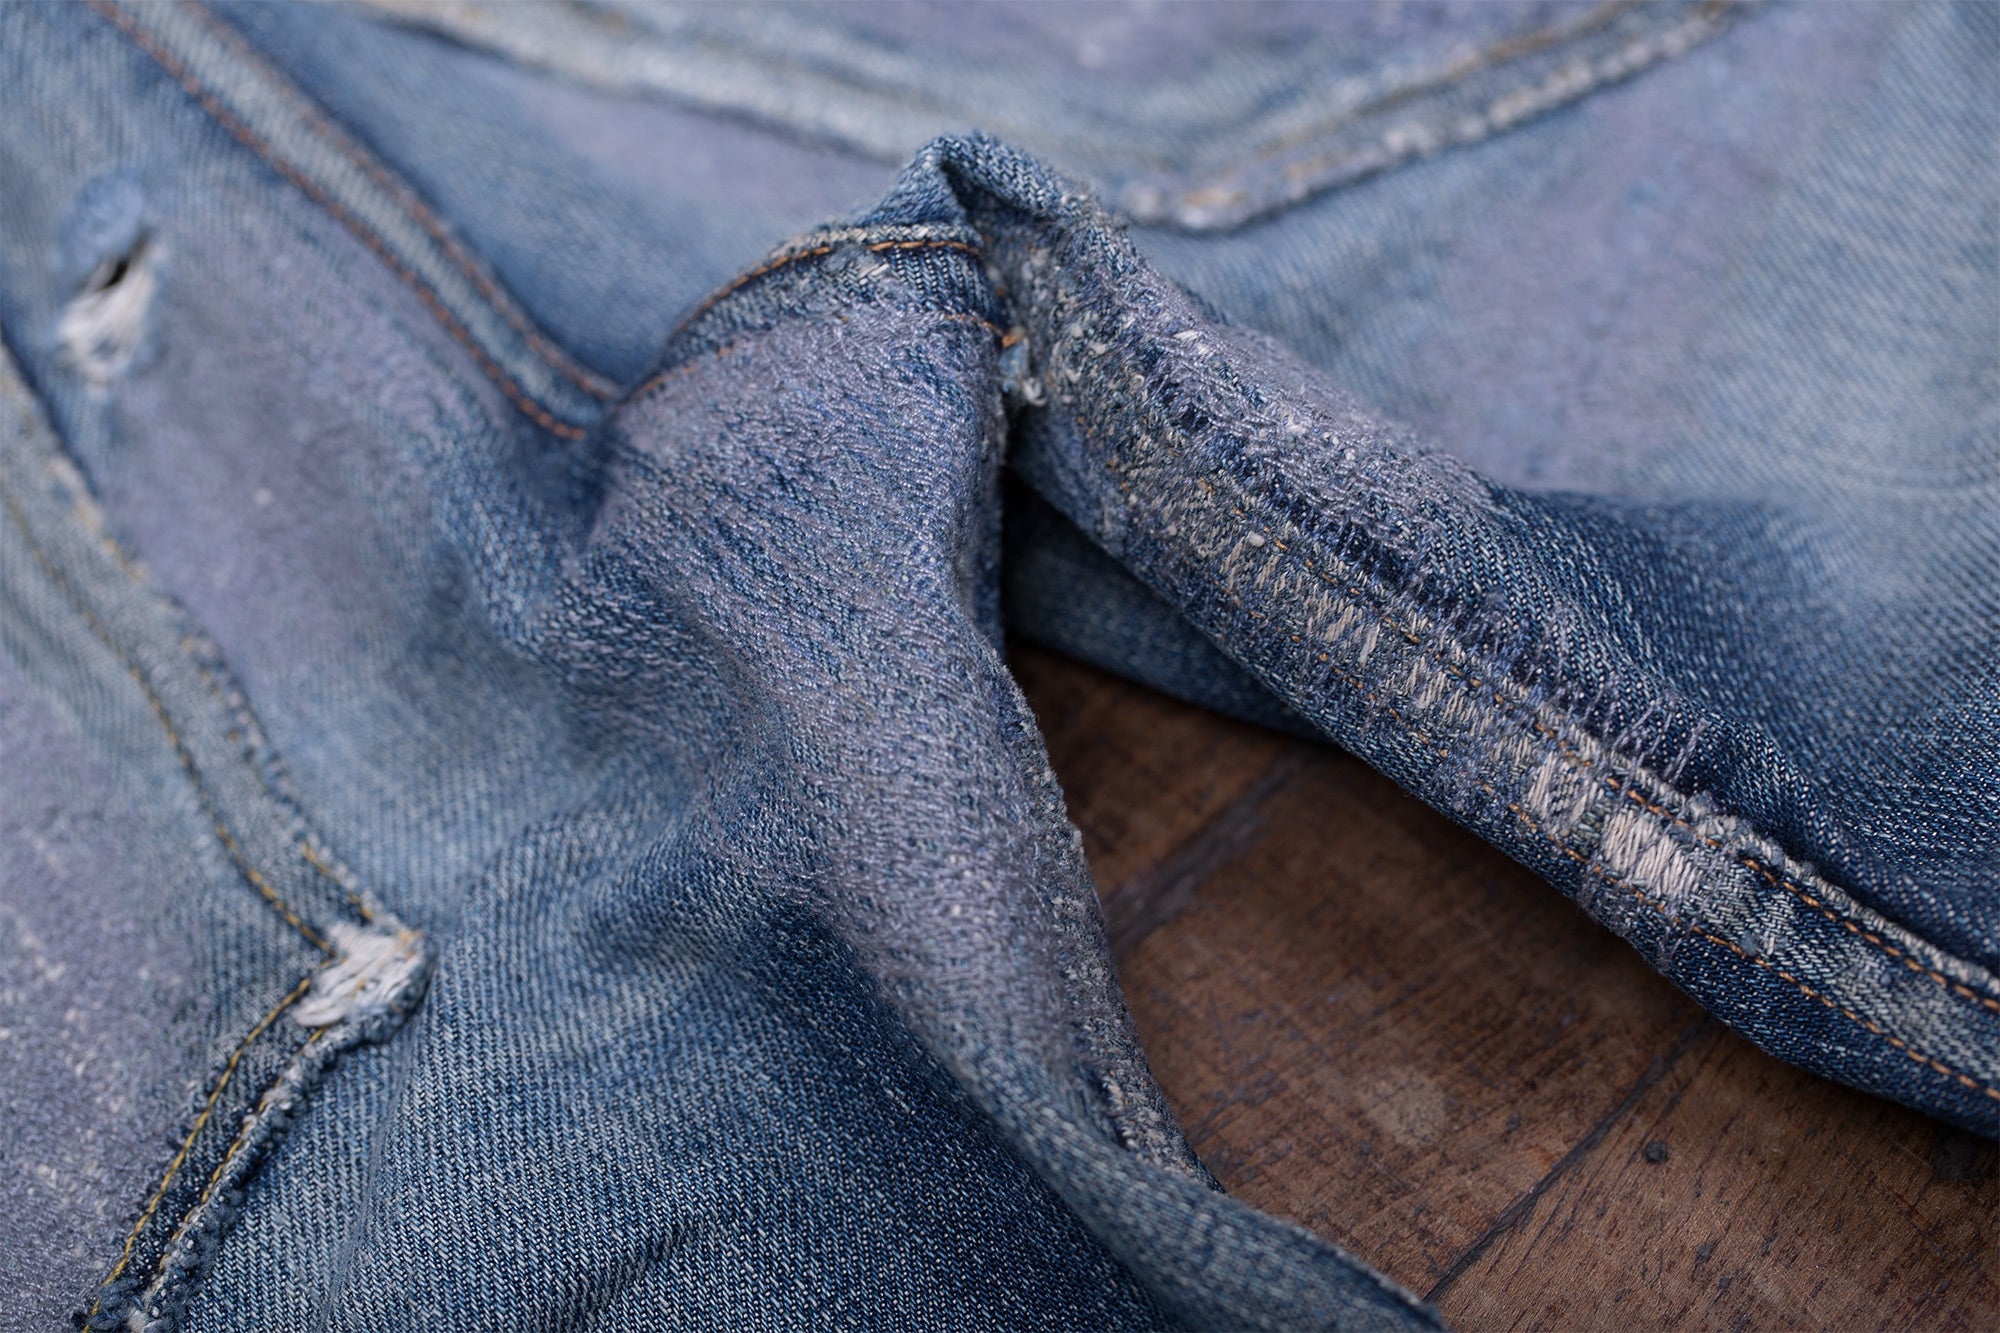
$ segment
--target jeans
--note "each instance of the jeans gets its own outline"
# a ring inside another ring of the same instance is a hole
[[[339,1328],[716,1325],[1435,1327],[1435,1315],[1354,1257],[1229,1198],[1191,1154],[1132,1037],[1077,837],[1001,648],[1012,631],[1206,704],[1339,743],[1536,870],[1721,1018],[1774,1055],[1985,1134],[2000,1131],[2000,176],[2000,23],[1990,6],[1420,5],[1402,9],[754,9],[89,4],[0,9],[0,906],[0,1084],[14,1194],[0,1221],[9,1327]]]

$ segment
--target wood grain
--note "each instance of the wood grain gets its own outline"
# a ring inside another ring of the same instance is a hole
[[[1775,1062],[1724,1029],[1544,883],[1346,755],[1219,718],[1047,654],[1020,648],[1014,659],[1091,858],[1124,986],[1154,1069],[1202,1158],[1233,1193],[1344,1245],[1435,1302],[1461,1328],[2000,1328],[2000,1167],[1993,1144]]]

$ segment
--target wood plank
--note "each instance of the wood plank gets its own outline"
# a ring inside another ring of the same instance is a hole
[[[1234,1192],[1358,1251],[1418,1291],[1438,1280],[1496,1219],[1623,1101],[1699,1013],[1672,989],[1634,984],[1640,960],[1546,887],[1345,755],[1320,754],[1262,803],[1259,840],[1213,867],[1186,910],[1139,941],[1119,962],[1141,1037],[1198,1151]]]
[[[1259,781],[1289,747],[1283,737],[1188,706],[1046,652],[1016,646],[1009,662],[1041,725],[1074,822],[1081,829],[1089,865],[1108,903],[1229,808],[1241,793]]]
[[[2000,1322],[2000,1161],[1994,1145],[1892,1104],[1832,1085],[1767,1057],[1718,1025],[1607,1134],[1601,1145],[1504,1229],[1436,1298],[1449,1319],[1465,1328],[1994,1329]]]
[[[1346,1245],[1418,1291],[1434,1291],[1448,1317],[1468,1327],[1550,1325],[2000,1327],[1993,1230],[2000,1194],[1992,1146],[1774,1062],[1724,1030],[1543,883],[1345,755],[1224,720],[1041,653],[1015,655],[1097,874],[1123,982],[1154,1067],[1199,1152],[1232,1192]]]

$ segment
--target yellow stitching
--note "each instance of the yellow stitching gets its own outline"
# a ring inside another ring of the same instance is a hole
[[[1705,845],[1729,857],[1810,905],[1824,917],[1902,961],[1906,967],[1995,1013],[2000,1013],[2000,1001],[1979,993],[1936,970],[1910,959],[1906,952],[1861,929],[1853,921],[1828,907],[1803,887],[1754,856],[1701,832],[1681,815],[1647,801],[1624,778],[1601,773],[1603,781],[1675,827],[1686,830]],[[1495,691],[1488,693],[1495,703],[1515,713],[1533,731],[1554,743],[1573,768],[1597,768],[1595,761],[1576,752],[1557,731],[1534,718],[1527,701]],[[1471,689],[1478,689],[1486,683],[1449,662],[1407,626],[1396,624],[1383,615],[1383,625],[1420,651],[1427,660]],[[1323,584],[1360,602],[1371,600],[1357,587],[1315,568],[1310,558],[1303,563]],[[1211,577],[1211,584],[1228,594],[1229,589]],[[1214,487],[1204,478],[1200,483],[1213,495]]]
[[[126,552],[122,544],[107,533],[100,538],[100,545],[133,584],[163,601],[168,599],[148,586],[149,580],[134,558]],[[297,843],[297,850],[308,865],[341,890],[365,920],[372,922],[375,918],[369,906],[349,889],[343,879],[314,853],[307,841]],[[227,711],[234,711],[234,706],[215,672],[199,656],[191,639],[185,635],[178,642],[183,654],[195,668],[214,699]],[[267,793],[283,804],[290,804],[276,789],[259,765],[250,764]]]
[[[1904,1041],[1836,1002],[1769,962],[1692,922],[1684,922],[1663,903],[1646,895],[1632,879],[1591,870],[1591,859],[1567,845],[1558,835],[1541,825],[1517,804],[1510,801],[1507,806],[1530,830],[1544,837],[1562,852],[1612,886],[1620,888],[1678,924],[1686,924],[1693,933],[1728,948],[1745,959],[1777,974],[1808,996],[1880,1036],[1912,1058],[2000,1102],[2000,1087],[1987,1086],[1935,1059],[1918,1053]],[[1411,725],[1392,705],[1383,705],[1407,731],[1441,758],[1450,759],[1448,751]],[[1363,686],[1336,669],[1333,673],[1359,690]],[[1481,789],[1497,799],[1498,794],[1490,784],[1479,782]],[[1365,696],[1370,702],[1375,698],[1372,691]]]
[[[116,1265],[100,1284],[100,1293],[91,1308],[89,1317],[93,1318],[98,1314],[102,1299],[101,1289],[117,1279],[130,1261],[134,1245],[159,1206],[190,1152],[193,1144],[211,1115],[219,1099],[233,1077],[241,1058],[251,1044],[288,1008],[306,993],[313,981],[310,973],[247,1033],[232,1052],[189,1132],[148,1201],[138,1220],[127,1237]]]
[[[1746,950],[1734,942],[1694,923],[1682,921],[1664,903],[1645,894],[1632,881],[1597,871],[1598,877],[1613,886],[1625,889],[1634,897],[1677,924],[1685,924],[1691,932],[1738,955],[1745,960],[1772,972],[1811,998],[1862,1026],[1911,1058],[1994,1100],[2000,1101],[2000,1087],[1982,1085],[1974,1078],[1916,1050],[1905,1040],[1887,1032],[1884,1028],[1824,994],[1768,960]],[[1555,834],[1540,825],[1518,805],[1510,802],[1507,807],[1532,831],[1542,836],[1590,872],[1590,858],[1568,846]],[[1488,794],[1496,794],[1489,785],[1481,783]]]
[[[1760,875],[1773,886],[1786,890],[1825,917],[1901,961],[1906,967],[1995,1013],[2000,1013],[2000,1001],[1978,993],[1938,971],[1913,960],[1905,952],[1835,911],[1800,885],[1753,856],[1704,833],[1684,817],[1666,807],[1647,800],[1625,776],[1599,774],[1606,786],[1636,803],[1672,827],[1686,830],[1698,841]],[[1565,738],[1527,713],[1527,702],[1494,692],[1489,696],[1497,703],[1516,713],[1532,730],[1553,742],[1575,770],[1597,768],[1596,761],[1575,751]],[[1429,661],[1474,688],[1483,683],[1452,666],[1406,631],[1402,637],[1420,647]],[[1359,591],[1349,586],[1341,589],[1359,598]]]
[[[176,1226],[176,1233],[186,1226],[193,1214],[209,1201],[221,1176],[240,1151],[250,1132],[256,1124],[262,1103],[262,1097],[247,1113],[237,1134],[210,1174],[201,1193]],[[323,1038],[329,1029],[324,1026],[314,1032],[294,1056],[294,1060],[300,1058]],[[276,1086],[285,1077],[282,1073],[272,1086]]]
[[[1702,833],[1684,818],[1665,808],[1648,801],[1623,780],[1607,775],[1602,778],[1608,786],[1657,816],[1670,821],[1670,826],[1686,829],[1698,840],[1713,849],[1729,855],[1776,886],[1785,888],[1831,921],[1901,961],[1906,968],[1925,976],[1992,1011],[2000,1014],[2000,1002],[1981,995],[1941,973],[1910,958],[1905,951],[1859,926],[1849,918],[1840,915],[1799,886],[1776,874],[1759,861]],[[1578,758],[1585,765],[1590,767],[1590,760]]]
[[[308,841],[302,840],[296,844],[299,854],[312,868],[341,890],[365,921],[374,922],[374,914],[368,905],[346,885],[343,879],[318,856]]]

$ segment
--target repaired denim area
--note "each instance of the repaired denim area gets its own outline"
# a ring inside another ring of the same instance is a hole
[[[1085,187],[990,137],[936,139],[892,182],[855,153],[736,133],[754,169],[696,199],[685,144],[603,132],[611,111],[689,130],[687,108],[616,102],[343,8],[153,8],[11,9],[1,253],[5,421],[7,742],[37,756],[17,807],[120,811],[145,869],[73,887],[60,858],[21,859],[7,896],[104,916],[107,958],[138,957],[176,1019],[156,1035],[111,1005],[102,1038],[135,1101],[64,1083],[56,1053],[13,1054],[39,1126],[73,1115],[120,1146],[94,1158],[39,1148],[52,1180],[0,1237],[11,1263],[52,1223],[77,1235],[74,1257],[23,1280],[45,1310],[97,1282],[93,1326],[238,1327],[798,1322],[1428,1326],[1431,1314],[1350,1256],[1219,1194],[1175,1127],[1129,1030],[1074,830],[999,648],[1003,621],[1229,711],[1330,736],[1546,875],[1710,1008],[1775,1054],[1990,1135],[2000,1121],[2000,993],[1992,835],[2000,756],[1992,339],[1993,201],[1954,202],[1991,142],[1995,26],[1983,11],[1856,12],[1818,39],[1871,74],[1865,95],[1816,119],[1797,169],[1760,195],[1756,237],[1700,212],[1742,259],[1688,312],[1641,303],[1688,377],[1594,454],[1588,357],[1558,358],[1543,385],[1494,374],[1427,408],[1441,322],[1507,308],[1483,221],[1604,195],[1622,224],[1686,197],[1593,153],[1664,100],[1689,112],[1799,18],[1760,13],[1613,79],[1639,104],[1515,123],[1348,195],[1304,185],[1249,231],[1127,233]],[[28,1017],[56,1014],[85,983],[21,914]],[[1651,40],[1710,13],[1618,5],[1576,39]],[[1585,275],[1650,296],[1673,270],[1616,255]],[[1558,399],[1580,415],[1510,456],[1522,419]],[[801,213],[864,186],[884,201],[817,229]],[[750,223],[795,238],[756,262],[739,252]],[[1391,427],[1338,383],[1393,402],[1423,428]],[[1607,356],[1644,339],[1603,299]],[[1004,511],[1003,462],[1039,497]]]

